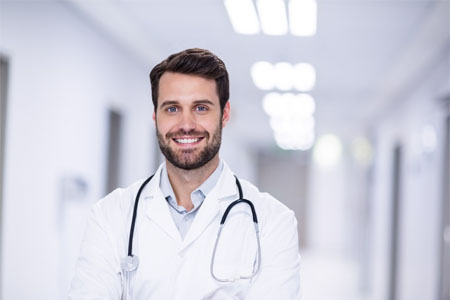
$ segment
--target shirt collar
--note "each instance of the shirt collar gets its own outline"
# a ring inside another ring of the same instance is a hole
[[[191,200],[194,194],[200,194],[202,199],[204,199],[214,187],[218,181],[222,172],[224,164],[221,158],[217,167],[214,171],[200,186],[191,193]],[[168,176],[166,165],[164,164],[161,170],[160,188],[164,196],[169,202],[172,201],[171,205],[176,203],[176,198]]]

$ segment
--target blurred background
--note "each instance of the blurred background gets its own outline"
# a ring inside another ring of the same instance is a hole
[[[152,173],[162,161],[151,116],[153,109],[148,75],[153,66],[171,54],[193,46],[209,49],[225,61],[230,74],[232,118],[224,132],[221,155],[238,175],[253,182],[264,191],[268,191],[295,211],[298,219],[302,272],[303,300],[450,300],[450,112],[450,2],[427,0],[230,0],[16,1],[0,0],[0,230],[1,299],[66,299],[90,206],[117,186],[124,187]]]

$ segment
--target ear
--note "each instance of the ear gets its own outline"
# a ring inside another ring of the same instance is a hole
[[[224,128],[228,122],[230,117],[230,103],[231,102],[227,101],[223,110],[222,119],[222,128]]]
[[[155,122],[156,120],[155,110],[152,115],[152,118]]]

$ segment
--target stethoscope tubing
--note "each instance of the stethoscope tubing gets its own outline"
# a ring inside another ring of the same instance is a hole
[[[210,274],[216,281],[221,282],[226,282],[233,281],[237,279],[250,279],[254,277],[259,271],[261,263],[261,251],[259,233],[259,228],[256,211],[252,202],[249,200],[243,198],[242,188],[239,181],[235,175],[236,181],[236,185],[238,186],[239,194],[239,199],[235,200],[228,206],[223,215],[220,223],[219,228],[213,250],[210,266]],[[219,240],[225,223],[228,215],[232,208],[239,203],[245,203],[249,205],[251,209],[257,243],[257,263],[256,267],[250,275],[240,275],[236,278],[231,279],[224,279],[217,277],[214,273],[214,266],[215,256]]]
[[[258,273],[261,263],[261,251],[259,233],[259,228],[257,216],[255,208],[251,201],[243,198],[243,191],[240,182],[234,174],[239,193],[239,198],[231,203],[226,209],[221,219],[218,232],[214,246],[212,257],[211,256],[210,273],[214,279],[220,282],[224,282],[233,281],[237,279],[251,279]],[[251,210],[255,231],[257,243],[257,265],[251,275],[239,276],[230,280],[216,277],[213,270],[214,266],[215,256],[219,239],[221,235],[222,229],[225,223],[229,213],[234,206],[241,203],[248,204]],[[122,267],[124,271],[132,271],[136,269],[139,263],[138,257],[133,255],[133,250],[132,252],[134,234],[136,221],[139,202],[141,194],[146,185],[150,182],[154,175],[152,175],[143,182],[140,187],[136,196],[134,204],[129,236],[128,251],[128,255],[125,259]],[[125,274],[127,282],[126,285],[128,288],[129,274]]]
[[[154,174],[153,174],[143,182],[139,189],[137,194],[136,197],[133,210],[132,220],[131,224],[129,237],[128,252],[128,256],[133,256],[132,251],[132,247],[134,234],[134,230],[135,226],[137,213],[140,196],[142,192],[145,187],[151,180],[154,176]]]

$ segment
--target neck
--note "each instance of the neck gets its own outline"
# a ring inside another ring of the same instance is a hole
[[[190,170],[186,170],[176,167],[166,160],[166,166],[170,183],[177,199],[177,204],[185,207],[189,212],[193,207],[192,201],[190,196],[192,192],[202,184],[214,171],[218,167],[219,161],[219,157],[217,153],[216,156],[207,163],[201,167],[196,169]]]

